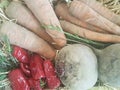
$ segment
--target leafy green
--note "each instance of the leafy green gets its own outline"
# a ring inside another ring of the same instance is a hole
[[[10,81],[6,78],[0,81],[0,88],[2,88],[10,84]]]
[[[8,36],[2,36],[0,39],[0,87],[4,87],[4,86],[9,84],[9,80],[7,80],[7,76],[9,72],[10,71],[15,68],[18,67],[18,61],[13,57],[11,53],[12,53],[12,49],[8,38],[6,37]]]
[[[40,80],[40,85],[43,89],[44,86],[45,88],[46,82],[41,79]]]
[[[8,6],[9,2],[8,0],[2,0],[0,3],[0,8],[4,9],[5,8]]]
[[[11,55],[12,51],[12,49],[8,39],[6,36],[3,36],[2,40],[0,40],[0,42],[2,46],[0,48],[0,68],[1,66],[0,71],[1,73],[1,69],[3,72],[3,70],[8,71],[14,68],[18,65],[17,60]]]
[[[48,25],[42,24],[41,26],[45,29],[55,30],[62,31],[64,31],[58,26]]]
[[[76,35],[71,34],[67,32],[64,32],[66,36],[68,43],[68,44],[79,43],[83,43],[88,44],[96,48],[101,49],[107,47],[109,45],[111,45],[111,43],[106,43],[98,42],[90,40],[80,37]]]
[[[64,32],[66,36],[67,40],[69,44],[78,43],[82,43],[80,42],[88,44],[96,48],[101,49],[106,47],[112,44],[113,43],[106,43],[93,41],[85,38],[80,37],[76,35],[71,34],[67,32]],[[62,31],[62,29],[57,26],[49,25],[42,24],[42,27],[45,29],[55,30]]]
[[[5,79],[6,77],[7,79],[7,75],[2,74],[1,76],[0,74],[0,81]]]

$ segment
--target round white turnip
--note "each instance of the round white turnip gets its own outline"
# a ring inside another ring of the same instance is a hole
[[[96,57],[92,50],[92,49],[87,46],[80,44],[72,44],[74,45],[70,45],[66,46],[60,50],[55,59],[55,64],[57,71],[59,78],[60,76],[61,81],[65,86],[69,88],[69,90],[87,90],[94,86],[97,80],[98,76],[97,57],[96,59]]]
[[[107,47],[107,48],[100,50],[95,50],[96,56],[97,54],[98,62],[98,66],[99,76],[99,80],[105,84],[107,84],[113,87],[115,87],[120,88],[120,44],[114,44]]]

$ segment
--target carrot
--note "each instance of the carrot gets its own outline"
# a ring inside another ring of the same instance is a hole
[[[119,26],[115,24],[103,17],[92,9],[82,2],[75,0],[72,2],[71,3],[69,9],[70,13],[74,16],[80,19],[85,21],[86,22],[87,22],[92,25],[94,25],[98,27],[102,28],[107,31],[117,35],[120,35],[120,27]]]
[[[57,16],[62,18],[63,19],[72,23],[80,26],[86,28],[90,30],[93,30],[98,32],[107,33],[106,31],[96,27],[87,23],[76,18],[71,15],[70,14],[68,10],[68,6],[64,3],[58,3],[55,7],[55,12]]]
[[[5,22],[1,25],[0,30],[0,36],[5,35],[7,36],[10,41],[11,44],[19,46],[33,52],[35,52],[41,55],[42,56],[46,57],[47,58],[53,58],[55,55],[55,50],[49,46],[49,44],[44,41],[44,40],[40,38],[36,35],[23,27],[12,22]]]
[[[12,19],[16,19],[18,24],[22,25],[23,26],[29,30],[33,32],[39,36],[43,39],[50,43],[51,44],[52,44],[57,47],[60,47],[55,45],[57,44],[53,44],[54,42],[50,36],[46,33],[44,29],[40,27],[40,23],[39,22],[28,8],[24,7],[26,6],[24,5],[19,1],[12,1],[6,9],[5,12],[8,17]]]
[[[65,31],[75,35],[77,35],[84,38],[96,41],[105,42],[115,43],[119,43],[120,41],[120,36],[109,34],[104,34],[92,31],[88,30],[89,29],[85,29],[83,28],[78,26],[66,21],[62,21],[62,19],[60,22],[62,27],[64,30]]]
[[[95,0],[90,1],[92,0],[78,0],[83,2],[92,8],[93,9],[104,17],[113,22],[114,23],[118,24],[119,26],[120,24],[120,16],[112,12],[108,9],[105,7],[100,3]]]
[[[60,25],[60,23],[56,15],[55,14],[55,13],[49,1],[50,0],[23,0],[27,5],[29,9],[30,9],[40,22],[45,29],[46,32],[50,35],[57,45],[61,46],[61,47],[65,45],[66,43],[66,39],[63,31]]]

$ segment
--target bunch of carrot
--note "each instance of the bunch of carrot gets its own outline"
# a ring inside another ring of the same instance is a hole
[[[59,1],[55,7],[55,11],[57,16],[60,18],[60,22],[63,29],[63,30],[72,34],[77,35],[84,38],[91,40],[102,42],[109,43],[119,43],[120,41],[120,21],[120,16],[117,15],[112,12],[108,9],[103,6],[98,2],[96,0],[90,1],[92,0],[74,0],[67,4],[67,3],[63,1]]]
[[[23,0],[24,2],[24,3],[18,0],[15,0],[11,1],[5,11],[6,16],[11,19],[15,19],[16,21],[17,22],[13,22],[7,21],[2,24],[0,28],[0,36],[7,35],[7,36],[9,39],[11,44],[19,46],[33,52],[35,52],[42,56],[46,58],[52,59],[54,58],[56,53],[56,49],[59,49],[66,45],[66,38],[63,31],[59,21],[49,1],[50,0],[35,0],[37,1],[29,0]]]

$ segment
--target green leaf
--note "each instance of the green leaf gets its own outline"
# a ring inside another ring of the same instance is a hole
[[[8,38],[6,37],[8,36],[2,36],[2,38],[0,38],[0,46],[1,44],[0,51],[0,72],[6,71],[5,72],[13,69],[19,66],[17,65],[19,64],[17,60],[13,57],[11,53],[12,53],[12,49]]]
[[[53,30],[62,31],[63,33],[63,30],[58,26],[48,25],[42,24],[41,26],[45,29]]]
[[[7,75],[2,74],[1,76],[0,74],[0,81],[5,80],[3,79],[7,78]]]
[[[10,85],[10,81],[6,78],[0,81],[0,88],[2,88],[6,86]]]
[[[4,9],[5,8],[8,6],[9,2],[8,0],[2,0],[2,2],[0,2],[0,8]]]
[[[69,44],[78,43],[83,43],[88,44],[96,48],[101,49],[107,47],[109,45],[111,45],[111,43],[106,43],[98,42],[90,40],[80,37],[76,35],[71,34],[67,32],[64,32],[66,36],[67,40]]]
[[[7,36],[3,36],[5,37],[2,39],[4,39],[5,47],[5,51],[11,53],[12,51],[12,50],[9,39],[8,40]]]
[[[41,79],[40,80],[40,85],[43,89],[44,86],[45,88],[46,82]]]
[[[0,56],[6,56],[6,55],[0,48]]]

